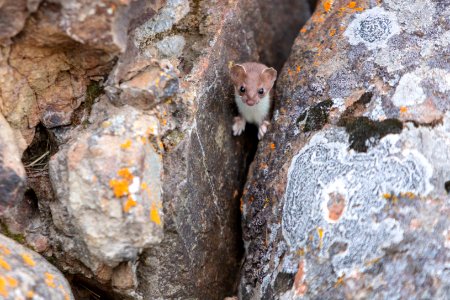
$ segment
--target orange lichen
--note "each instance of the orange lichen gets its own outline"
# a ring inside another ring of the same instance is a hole
[[[330,11],[333,3],[333,0],[326,0],[323,5],[325,11],[328,12]]]
[[[295,295],[299,296],[303,296],[306,292],[307,290],[307,286],[305,282],[304,281],[305,277],[304,262],[302,259],[299,263],[298,270],[294,278],[294,289]]]
[[[308,30],[304,27],[299,31],[302,33],[306,33],[307,31]]]
[[[301,66],[296,66],[296,71],[298,74],[301,70]]]
[[[70,300],[70,296],[69,295],[62,285],[60,284],[58,287],[59,291],[60,289],[61,291],[64,295],[64,300]]]
[[[352,9],[356,7],[357,3],[355,1],[351,1],[348,5],[349,6],[347,7]]]
[[[7,255],[11,254],[11,253],[10,249],[3,245],[0,245],[0,249],[3,253],[3,254]]]
[[[381,257],[377,257],[379,258],[375,258],[370,260],[365,263],[365,266],[370,266],[377,263],[381,260]]]
[[[344,282],[345,274],[341,275],[343,276],[338,277],[338,278],[335,284],[334,283],[334,288],[336,288],[344,284]]]
[[[304,256],[305,254],[305,249],[303,248],[299,248],[301,249],[297,250],[296,254],[299,256]]]
[[[240,200],[240,210],[242,214],[243,212],[244,206],[244,202],[242,198]]]
[[[6,287],[7,283],[6,279],[2,276],[0,274],[0,295],[5,296],[3,297],[7,297],[8,296],[8,292]]]
[[[11,266],[4,260],[2,256],[0,256],[0,267],[1,267],[6,270],[9,271],[11,270]]]
[[[142,137],[141,135],[140,140],[142,144],[146,144],[147,140],[147,138],[143,136]]]
[[[264,202],[264,204],[263,208],[266,208],[270,203],[270,201],[267,197]]]
[[[45,273],[45,283],[50,287],[55,288],[56,286],[55,282],[54,281],[54,275],[50,273],[46,272]]]
[[[129,169],[127,168],[123,168],[119,170],[118,170],[117,174],[125,180],[129,182],[131,182],[133,180],[133,176]]]
[[[329,36],[332,37],[336,34],[336,29],[331,29],[329,33]]]
[[[30,266],[35,266],[36,264],[35,262],[30,255],[23,253],[25,254],[21,254],[23,260],[25,264],[29,265]]]
[[[124,212],[128,213],[130,211],[131,207],[135,207],[137,204],[137,202],[130,196],[128,196],[127,201],[125,203],[123,208]]]
[[[407,198],[412,199],[416,198],[416,195],[412,192],[404,192],[406,193],[401,193],[401,196]]]
[[[322,248],[323,240],[324,231],[323,228],[319,227],[318,229],[317,227],[317,230],[319,238],[319,249],[321,249]]]
[[[30,290],[26,293],[26,298],[30,298],[29,299],[33,298],[35,294],[34,291]]]
[[[121,197],[129,194],[128,186],[128,182],[125,180],[110,179],[109,185],[113,190],[115,196],[117,197]]]
[[[141,189],[146,190],[147,190],[148,186],[145,182],[142,182],[141,185]]]
[[[17,287],[18,283],[18,282],[14,277],[10,276],[6,276],[6,279],[7,283],[9,286],[15,288],[13,287]]]
[[[385,193],[381,195],[383,196],[382,197],[386,199],[389,199],[393,196],[389,193]]]
[[[158,144],[158,146],[160,150],[164,150],[164,145],[159,139]]]
[[[356,9],[355,7],[355,11],[356,11],[360,12],[364,10],[365,9],[361,7],[357,7]]]
[[[129,149],[131,147],[132,143],[132,141],[128,139],[129,140],[127,140],[119,146],[122,148],[123,149]]]
[[[271,143],[269,146],[271,150],[275,150],[276,147],[274,143]]]
[[[163,126],[166,126],[167,125],[167,121],[168,120],[164,119],[162,121]]]
[[[150,220],[153,222],[158,225],[161,225],[161,221],[159,213],[157,208],[155,204],[156,203],[152,203],[150,211]]]
[[[409,109],[405,106],[401,106],[400,108],[400,112],[402,113],[406,113],[408,110]]]

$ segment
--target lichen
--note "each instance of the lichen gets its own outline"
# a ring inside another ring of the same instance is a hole
[[[335,272],[340,276],[351,271],[355,266],[363,267],[365,261],[382,256],[384,247],[402,240],[402,232],[397,221],[389,218],[375,222],[372,216],[386,205],[386,200],[380,196],[384,193],[400,193],[405,191],[424,196],[432,190],[430,179],[432,175],[432,167],[422,154],[412,149],[403,152],[397,145],[400,135],[389,135],[380,140],[379,144],[364,153],[348,151],[348,146],[344,141],[350,137],[341,129],[331,129],[315,135],[308,144],[293,159],[289,170],[283,210],[282,227],[284,237],[290,246],[292,252],[304,248],[309,249],[311,233],[318,232],[319,238],[314,245],[320,246],[319,255],[327,258],[331,245],[342,242],[347,245],[346,251],[334,255],[331,259]],[[325,210],[329,199],[326,195],[340,193],[346,200],[346,207],[337,223],[330,221]],[[321,239],[318,228],[322,229],[324,234]]]
[[[381,121],[375,121],[371,120],[367,117],[358,117],[354,118],[342,118],[337,125],[345,127],[349,137],[350,148],[360,152],[366,152],[369,146],[374,146],[383,137],[391,133],[400,133],[403,128],[403,123],[396,119],[388,119]]]
[[[299,116],[297,120],[301,128],[304,132],[320,130],[324,126],[328,120],[329,111],[333,104],[332,100],[325,100],[311,107]]]
[[[397,34],[400,32],[400,28],[398,24],[396,15],[379,7],[375,7],[357,15],[347,28],[344,34],[347,37],[350,44],[355,45],[362,43],[370,50],[385,47],[387,42],[392,36]]]

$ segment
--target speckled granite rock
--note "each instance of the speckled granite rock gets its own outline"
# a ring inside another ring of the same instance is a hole
[[[74,291],[86,294],[85,286],[104,297],[134,299],[177,298],[218,299],[234,294],[242,251],[239,228],[239,199],[256,135],[249,129],[244,137],[234,138],[231,134],[231,124],[235,111],[227,69],[235,62],[263,59],[267,64],[279,63],[289,53],[289,44],[309,14],[307,2],[238,0],[228,1],[207,0],[95,1],[74,0],[60,1],[42,1],[35,13],[29,16],[22,31],[0,50],[0,110],[12,127],[23,135],[29,147],[24,157],[28,178],[28,187],[24,198],[32,209],[29,225],[21,232],[26,243],[53,261],[61,269],[73,276]],[[153,199],[145,193],[144,182],[157,199]],[[286,26],[271,25],[282,20]],[[283,34],[291,40],[282,43]]]
[[[43,257],[12,240],[0,234],[0,298],[5,300],[28,299],[42,299],[69,300],[74,299],[69,284],[62,274],[52,265],[46,261]]]
[[[65,146],[50,160],[50,176],[57,199],[50,204],[54,224],[65,236],[61,242],[61,247],[93,270],[103,269],[104,265],[115,268],[121,261],[134,261],[143,249],[162,240],[162,207],[160,191],[161,187],[161,159],[157,149],[148,140],[158,133],[158,122],[156,118],[144,115],[130,107],[125,107],[118,113],[100,123],[95,124]]]
[[[240,286],[240,298],[245,299],[421,299],[425,298],[446,299],[450,290],[449,256],[450,124],[450,65],[448,57],[450,27],[448,21],[450,8],[441,1],[327,1],[321,2],[311,19],[302,29],[277,84],[278,99],[270,132],[260,145],[251,169],[242,200],[243,230],[246,251]]]

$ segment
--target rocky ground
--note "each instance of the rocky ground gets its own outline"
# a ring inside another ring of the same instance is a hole
[[[0,0],[0,274],[0,299],[217,299],[237,295],[241,299],[423,299],[445,299],[450,292],[449,256],[450,128],[450,6],[443,0],[407,0],[316,1],[219,0]],[[257,145],[255,128],[249,128],[241,138],[231,136],[231,123],[236,112],[227,71],[234,62],[257,60],[275,67],[279,73],[272,124],[266,137]]]

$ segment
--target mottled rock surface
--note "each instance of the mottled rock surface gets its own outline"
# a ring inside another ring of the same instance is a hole
[[[144,115],[131,107],[125,107],[118,113],[100,123],[96,123],[63,147],[50,161],[50,176],[57,201],[50,203],[53,223],[66,237],[60,241],[64,252],[71,253],[93,271],[105,266],[116,267],[121,261],[134,261],[143,249],[160,242],[162,238],[162,230],[161,175],[162,162],[158,152],[148,140],[158,132],[158,122],[156,118]]]
[[[21,210],[21,204],[26,186],[26,177],[25,170],[21,162],[21,153],[22,153],[17,144],[21,141],[16,136],[4,117],[0,113],[0,217],[2,217],[3,222],[7,224],[10,229],[15,232],[20,231],[20,228],[27,216],[26,211]]]
[[[424,298],[447,299],[450,289],[449,256],[450,124],[449,105],[450,93],[449,32],[449,7],[441,1],[327,1],[320,2],[309,22],[303,27],[277,84],[278,100],[272,122],[272,129],[259,146],[242,199],[243,231],[246,251],[240,286],[240,297],[244,299],[420,299]]]
[[[236,280],[242,256],[239,222],[239,201],[257,134],[249,127],[245,137],[234,138],[231,134],[231,124],[235,112],[228,72],[232,63],[253,60],[280,67],[289,52],[289,45],[309,15],[308,2],[239,0],[233,1],[195,0],[120,0],[18,1],[0,0],[0,15],[13,11],[15,16],[2,19],[8,26],[0,29],[0,111],[13,130],[15,136],[22,137],[21,151],[28,145],[23,158],[28,181],[21,204],[25,221],[17,229],[21,241],[48,258],[69,276],[77,298],[88,299],[90,293],[106,297],[133,299],[177,298],[218,299],[235,294]]]
[[[0,234],[0,298],[5,300],[28,299],[56,299],[67,300],[74,299],[69,284],[59,270],[48,262],[41,256],[16,242]]]

